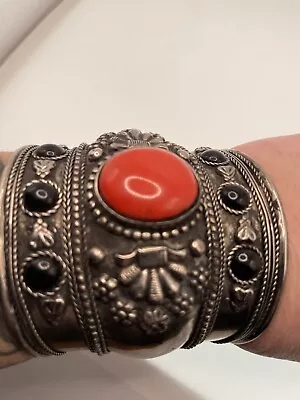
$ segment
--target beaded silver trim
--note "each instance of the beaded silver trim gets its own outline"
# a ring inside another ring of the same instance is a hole
[[[191,160],[192,164],[199,175],[205,197],[204,199],[205,219],[208,241],[208,247],[209,263],[211,274],[206,292],[206,297],[201,311],[195,325],[192,335],[184,346],[184,348],[190,349],[203,342],[213,328],[214,322],[216,318],[222,294],[225,276],[225,266],[224,261],[225,257],[224,238],[224,234],[220,219],[218,205],[208,174],[194,156]]]

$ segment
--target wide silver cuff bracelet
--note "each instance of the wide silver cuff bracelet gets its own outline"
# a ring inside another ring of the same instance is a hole
[[[0,232],[1,304],[8,329],[24,351],[35,356],[60,355],[72,348],[86,347],[100,355],[115,351],[141,357],[155,357],[179,348],[190,349],[206,340],[218,343],[244,343],[253,340],[265,330],[275,310],[284,275],[286,260],[286,236],[282,211],[276,192],[259,167],[244,155],[234,151],[220,151],[201,147],[192,152],[165,140],[160,135],[132,130],[102,135],[91,145],[83,144],[73,149],[57,145],[27,146],[16,153],[1,182],[1,221]]]

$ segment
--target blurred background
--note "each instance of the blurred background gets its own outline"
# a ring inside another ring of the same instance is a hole
[[[56,142],[70,145],[93,140],[101,133],[131,127],[154,131],[191,149],[198,146],[228,147],[263,137],[297,133],[300,129],[300,2],[296,0],[255,0],[249,1],[223,0],[63,0],[26,38],[0,67],[0,149],[11,149],[30,143]],[[0,397],[4,399],[98,399],[213,400],[300,399],[300,364],[266,359],[245,353],[234,347],[205,344],[193,351],[179,351],[153,361],[133,360],[116,355],[98,358],[86,352],[73,353],[61,359],[40,359],[0,372]],[[2,41],[15,35],[11,45],[18,42],[15,27],[21,28],[30,17],[35,24],[32,11],[43,5],[45,11],[52,2],[33,0],[0,0],[0,29]],[[22,2],[22,7],[5,14],[4,5]]]

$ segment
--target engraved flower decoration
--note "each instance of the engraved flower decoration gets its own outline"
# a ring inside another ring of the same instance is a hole
[[[250,241],[254,242],[255,241],[257,237],[254,227],[253,228],[251,219],[246,218],[242,218],[239,223],[239,226],[237,234],[238,239],[242,241]]]
[[[163,137],[158,134],[152,133],[142,133],[140,130],[132,129],[122,131],[114,136],[111,141],[110,146],[111,147],[118,150],[125,149],[131,147],[137,146],[142,147],[167,147],[164,145],[165,141]]]
[[[117,301],[112,305],[111,310],[113,317],[114,320],[119,323],[125,326],[130,326],[136,320],[137,316],[137,311],[133,303],[122,299]]]
[[[35,249],[46,247],[44,248],[49,248],[53,247],[54,243],[54,235],[56,231],[55,229],[50,230],[47,223],[42,220],[43,219],[38,219],[34,224],[30,242],[30,246],[31,248],[37,250]]]
[[[93,282],[93,287],[94,293],[96,298],[100,300],[104,303],[107,303],[112,300],[116,299],[116,295],[117,281],[115,278],[111,278],[109,275],[104,273],[99,276],[99,278],[95,279]]]
[[[44,178],[48,175],[55,166],[55,162],[53,160],[37,159],[38,160],[34,160],[33,165],[35,171],[37,175],[43,179]]]
[[[141,328],[149,334],[157,334],[165,332],[168,328],[171,320],[169,315],[165,310],[164,308],[160,307],[153,307],[145,310],[144,314],[142,316],[140,324]]]
[[[180,283],[187,274],[187,268],[182,264],[187,254],[186,249],[176,250],[170,249],[164,246],[158,246],[156,247],[150,247],[140,248],[130,253],[116,256],[117,262],[121,269],[120,274],[120,281],[125,285],[129,286],[132,294],[136,299],[146,299],[155,304],[161,304],[164,300],[165,296],[175,296],[180,290]]]
[[[192,312],[194,304],[194,298],[192,294],[187,292],[188,291],[184,291],[180,293],[179,293],[174,297],[173,301],[169,303],[167,307],[171,312],[177,316],[183,317],[188,315]]]

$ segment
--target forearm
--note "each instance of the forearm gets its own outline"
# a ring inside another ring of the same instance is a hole
[[[246,346],[246,348],[255,352],[268,356],[300,361],[300,299],[299,295],[300,287],[300,270],[299,266],[300,250],[300,244],[299,240],[300,234],[299,204],[300,188],[300,135],[294,135],[292,136],[273,138],[250,143],[239,146],[239,150],[247,154],[259,163],[263,169],[271,179],[278,191],[282,204],[287,223],[288,239],[288,262],[285,281],[279,303],[275,314],[268,328],[261,337],[254,342]]]

